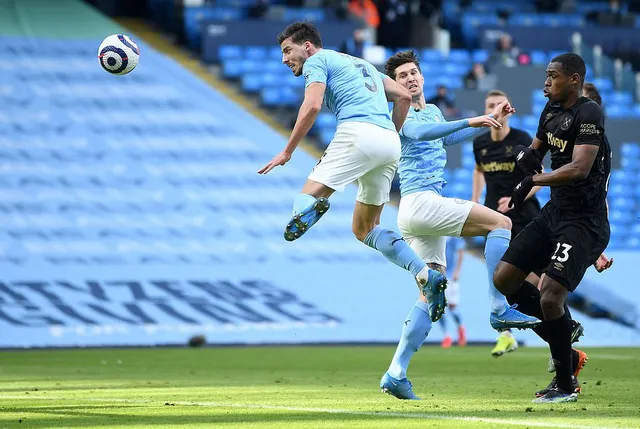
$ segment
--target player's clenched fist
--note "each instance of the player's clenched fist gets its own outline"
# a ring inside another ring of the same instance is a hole
[[[514,189],[511,199],[509,203],[510,208],[515,206],[515,211],[520,211],[522,207],[523,203],[533,187],[535,187],[531,176],[526,176]]]
[[[530,174],[534,172],[538,173],[542,173],[542,157],[538,151],[529,147],[519,145],[515,147],[516,161],[518,165],[525,173]]]

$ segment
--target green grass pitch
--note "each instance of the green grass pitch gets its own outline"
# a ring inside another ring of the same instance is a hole
[[[491,358],[488,346],[446,349],[424,346],[416,356],[408,373],[423,401],[400,401],[379,392],[378,383],[394,351],[394,347],[266,347],[182,349],[174,348],[19,351],[3,351],[0,360],[0,428],[355,428],[535,428],[640,428],[640,349],[585,348],[591,358],[580,376],[584,391],[575,404],[537,405],[531,403],[534,391],[548,383],[550,376],[546,371],[548,354],[544,349],[524,348],[500,358]]]

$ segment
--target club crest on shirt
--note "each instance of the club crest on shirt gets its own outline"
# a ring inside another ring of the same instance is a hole
[[[563,117],[561,121],[560,128],[565,131],[569,129],[570,126],[572,121],[571,117]]]
[[[511,146],[506,146],[505,149],[505,154],[508,155],[512,155],[513,151],[513,147]]]
[[[487,154],[488,150],[486,149],[481,149],[481,155],[484,156]]]

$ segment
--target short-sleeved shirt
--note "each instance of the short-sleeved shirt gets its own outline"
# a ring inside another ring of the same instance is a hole
[[[373,65],[363,60],[349,55],[326,49],[322,49],[307,59],[303,66],[303,74],[306,87],[315,82],[326,84],[325,104],[336,116],[338,125],[345,121],[371,123],[395,131],[395,126],[392,121],[384,88],[383,80],[386,76],[378,71]]]

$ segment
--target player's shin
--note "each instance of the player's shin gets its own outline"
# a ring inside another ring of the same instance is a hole
[[[413,354],[419,349],[431,330],[432,324],[429,314],[428,306],[425,302],[418,300],[408,315],[404,323],[401,338],[388,371],[388,374],[396,379],[400,380],[406,378],[406,372]]]
[[[409,271],[416,277],[426,265],[403,239],[397,232],[377,226],[368,233],[363,242],[369,246],[381,252],[388,260],[401,267]]]
[[[504,295],[495,288],[493,281],[493,276],[496,268],[502,257],[508,248],[511,236],[511,232],[506,229],[497,229],[490,232],[487,236],[484,253],[489,280],[489,289],[491,310],[492,314],[498,315],[504,313],[508,307],[507,301]]]
[[[509,304],[518,304],[518,310],[527,315],[543,320],[543,314],[540,302],[540,292],[537,287],[528,281],[525,280],[517,291],[508,297]],[[536,334],[547,343],[549,342],[548,324],[544,323],[533,329]]]

